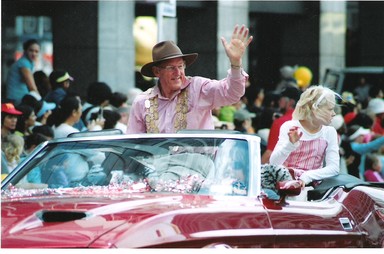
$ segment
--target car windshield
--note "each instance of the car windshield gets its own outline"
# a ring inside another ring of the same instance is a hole
[[[247,141],[239,139],[211,138],[192,138],[156,138],[82,141],[55,143],[50,144],[30,160],[10,181],[5,192],[29,192],[38,195],[39,190],[42,193],[73,190],[104,191],[117,190],[127,192],[160,192],[229,195],[247,195],[247,189],[249,185],[249,151]]]

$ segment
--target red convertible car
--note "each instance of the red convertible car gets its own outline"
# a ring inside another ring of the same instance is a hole
[[[187,132],[172,134],[112,135],[92,133],[50,141],[42,144],[2,181],[1,192],[1,248],[270,248],[377,247],[384,248],[384,186],[362,181],[349,175],[342,175],[322,180],[302,192],[298,183],[290,178],[280,178],[278,172],[263,172],[260,163],[260,139],[256,136],[221,131]]]

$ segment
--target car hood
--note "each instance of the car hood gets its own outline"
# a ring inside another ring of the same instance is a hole
[[[16,192],[9,195],[2,195],[1,215],[2,219],[1,248],[130,248],[153,247],[201,247],[213,242],[225,241],[235,246],[241,245],[240,241],[249,241],[252,247],[275,247],[278,242],[283,246],[305,246],[300,237],[305,235],[320,239],[329,238],[338,246],[336,239],[342,239],[347,235],[354,238],[357,243],[353,245],[343,240],[342,245],[359,246],[361,233],[349,211],[341,204],[332,200],[321,202],[301,202],[289,201],[289,205],[278,205],[267,199],[242,196],[218,196],[192,195],[176,193],[168,194],[155,192],[149,193],[117,191],[108,191],[98,192],[98,189],[80,189],[56,190],[52,193],[45,190],[38,192]],[[314,246],[326,246],[317,244],[313,241]]]
[[[2,248],[19,248],[25,246],[32,248],[74,248],[91,247],[98,248],[143,247],[170,242],[182,241],[192,236],[197,237],[199,233],[221,230],[242,229],[256,228],[269,230],[271,226],[263,206],[255,199],[243,197],[220,197],[189,195],[169,195],[133,193],[129,194],[90,196],[85,195],[81,196],[69,194],[58,196],[49,196],[13,198],[2,199]]]

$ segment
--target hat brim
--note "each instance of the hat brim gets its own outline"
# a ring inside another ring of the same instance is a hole
[[[141,74],[148,77],[156,77],[156,76],[153,72],[152,67],[153,67],[164,61],[176,58],[182,57],[185,61],[187,67],[194,63],[198,56],[198,54],[196,53],[192,53],[190,54],[176,55],[161,59],[161,60],[156,61],[145,64],[141,69]]]
[[[58,83],[61,83],[67,81],[67,80],[72,81],[75,79],[67,73],[69,72],[66,72],[64,75],[56,79],[57,84]]]
[[[382,105],[377,108],[372,109],[373,114],[375,114],[375,115],[384,113],[384,105]]]
[[[22,112],[15,109],[6,109],[8,110],[3,110],[2,113],[5,113],[9,115],[20,115],[24,114]]]
[[[368,129],[366,129],[362,127],[361,127],[349,137],[349,140],[353,140],[362,135],[366,135],[370,133],[370,130]]]
[[[56,108],[56,104],[55,103],[51,103],[49,102],[43,101],[43,105],[42,107],[36,115],[38,119],[39,118],[42,116],[48,111],[52,110]]]

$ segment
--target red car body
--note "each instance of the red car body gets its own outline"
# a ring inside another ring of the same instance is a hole
[[[60,189],[55,191],[41,190],[30,190],[7,192],[14,187],[4,185],[2,191],[1,220],[1,248],[208,248],[220,246],[231,248],[302,248],[384,247],[384,192],[382,186],[374,186],[349,176],[341,176],[323,181],[315,191],[324,193],[319,201],[298,201],[284,198],[285,194],[289,195],[288,191],[281,190],[282,199],[278,201],[270,199],[260,192],[256,195],[235,196],[221,195],[198,195],[186,193],[129,192],[117,188],[80,187]]]

